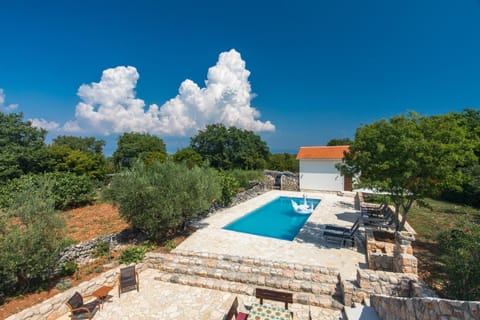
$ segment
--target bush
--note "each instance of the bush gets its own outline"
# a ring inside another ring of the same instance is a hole
[[[220,176],[222,179],[222,192],[221,203],[226,206],[230,205],[232,202],[233,198],[238,192],[239,188],[239,184],[235,177],[230,173],[224,172],[220,172]]]
[[[28,292],[43,286],[55,268],[59,251],[63,240],[63,231],[64,222],[54,209],[54,202],[51,197],[51,184],[43,184],[39,186],[33,183],[29,183],[24,186],[21,191],[13,195],[11,204],[7,212],[0,211],[0,280],[0,294],[8,295]]]
[[[480,300],[480,241],[480,226],[475,225],[465,228],[452,230],[441,234],[439,241],[442,252],[442,259],[444,263],[444,270],[447,275],[447,281],[446,288],[449,298],[460,300]]]
[[[0,189],[0,207],[7,208],[11,206],[14,193],[20,192],[25,188],[32,184],[38,188],[45,184],[51,184],[48,196],[54,200],[54,207],[57,209],[64,209],[84,205],[92,202],[95,195],[95,190],[93,182],[86,175],[78,176],[72,173],[64,172],[54,172],[45,174],[31,175],[25,175],[19,178],[10,181]]]
[[[164,163],[154,162],[150,167],[138,160],[131,168],[121,172],[114,177],[106,195],[118,204],[120,213],[125,220],[146,233],[152,240],[161,241],[169,231],[185,227],[187,222],[192,218],[209,209],[213,199],[220,197],[220,180],[215,170],[208,168],[200,168],[196,167],[189,169],[184,165],[168,161]]]
[[[165,244],[164,249],[168,252],[176,248],[176,242],[172,239],[168,240]]]
[[[145,255],[148,250],[145,246],[131,246],[122,251],[118,259],[119,263],[129,265],[127,264],[136,263],[142,261]]]
[[[93,250],[93,257],[97,258],[102,257],[108,257],[110,253],[110,243],[111,242],[103,240],[105,241],[101,241],[96,244]]]
[[[56,285],[55,287],[59,290],[63,290],[61,291],[68,289],[72,286],[71,280],[68,278],[62,278]]]
[[[61,275],[66,276],[70,276],[74,274],[78,271],[78,264],[76,263],[77,262],[73,260],[67,262],[62,265],[61,266],[60,271]]]
[[[237,180],[239,188],[245,190],[250,188],[252,182],[262,182],[265,180],[265,176],[262,170],[245,170],[235,169],[231,171],[231,175]]]

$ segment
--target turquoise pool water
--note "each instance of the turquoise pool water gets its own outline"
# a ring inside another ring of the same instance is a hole
[[[240,218],[226,226],[223,229],[251,234],[256,235],[286,240],[293,240],[310,216],[310,214],[299,214],[294,211],[291,204],[292,199],[300,204],[303,203],[303,198],[279,197],[259,208]],[[315,209],[320,200],[316,199],[307,199],[308,204],[312,203]]]

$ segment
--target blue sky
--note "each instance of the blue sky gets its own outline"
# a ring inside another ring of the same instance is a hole
[[[60,134],[98,137],[107,141],[106,154],[115,151],[118,134],[124,131],[146,131],[163,138],[170,153],[185,146],[198,129],[209,123],[222,122],[254,130],[267,142],[272,152],[296,152],[299,146],[325,144],[330,138],[353,137],[357,126],[412,110],[425,115],[440,114],[469,107],[478,109],[480,104],[480,0],[444,1],[413,0],[393,1],[378,0],[294,1],[141,1],[33,1],[3,1],[0,12],[0,109],[4,112],[23,112],[25,117],[49,129],[49,140]]]

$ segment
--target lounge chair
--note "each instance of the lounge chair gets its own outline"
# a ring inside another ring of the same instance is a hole
[[[232,318],[235,320],[243,320],[247,319],[248,314],[241,312],[238,311],[238,305],[239,307],[238,298],[236,296],[224,320],[232,320]]]
[[[393,213],[393,211],[388,209],[384,217],[379,218],[362,215],[362,220],[363,224],[367,227],[379,229],[387,228],[385,229],[394,228],[395,228],[395,221]]]
[[[383,204],[378,207],[362,206],[361,209],[361,214],[365,216],[380,218],[384,217],[387,213],[389,208],[387,203],[385,201]]]
[[[118,293],[119,297],[122,292],[130,290],[134,288],[136,288],[137,292],[139,291],[139,278],[138,274],[135,270],[135,266],[134,265],[126,267],[120,269],[119,282]]]
[[[91,301],[85,304],[82,296],[79,292],[75,292],[75,293],[66,303],[66,304],[70,311],[70,319],[86,319],[91,320],[97,309],[99,302],[97,299]]]
[[[358,230],[360,223],[357,223],[351,230],[347,230],[342,232],[338,232],[326,230],[323,232],[323,236],[326,241],[330,241],[337,242],[344,246],[348,243],[353,247],[355,244],[355,235]]]
[[[359,217],[350,228],[334,225],[327,225],[325,226],[325,230],[327,230],[330,232],[340,232],[353,231],[353,230],[356,226],[358,224],[361,222],[361,218]]]

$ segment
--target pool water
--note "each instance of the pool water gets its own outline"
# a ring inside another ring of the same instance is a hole
[[[291,204],[291,199],[300,204],[304,203],[302,198],[279,197],[249,213],[224,227],[223,229],[251,234],[256,235],[275,238],[285,240],[293,240],[310,216],[310,214],[299,214],[294,211]],[[307,199],[307,203],[312,204],[315,209],[320,200],[316,199]]]

